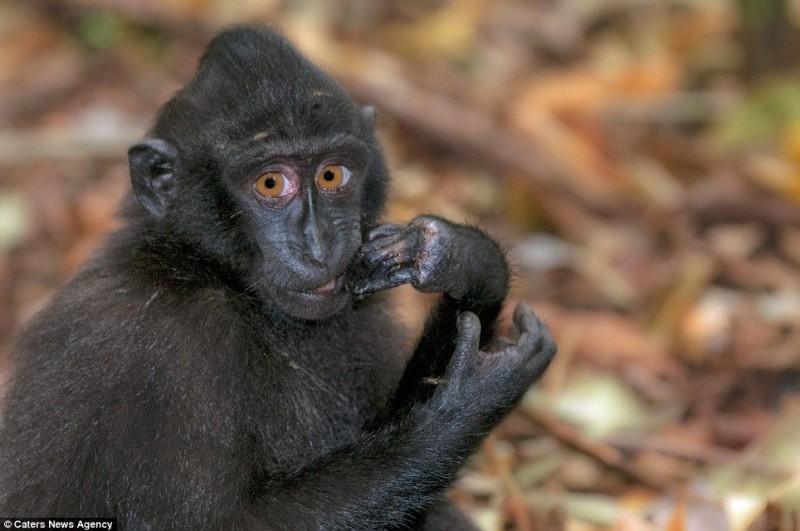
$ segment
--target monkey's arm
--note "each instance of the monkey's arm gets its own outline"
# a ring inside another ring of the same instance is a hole
[[[455,478],[459,468],[481,441],[462,437],[464,422],[452,410],[435,418],[432,409],[413,412],[399,423],[371,432],[364,432],[361,437],[288,476],[274,478],[265,484],[263,493],[246,515],[248,528],[259,529],[306,529],[363,530],[405,528],[439,499]]]
[[[443,375],[454,346],[456,321],[460,312],[469,311],[478,316],[482,327],[481,346],[486,345],[494,334],[494,324],[508,290],[509,268],[503,252],[493,240],[478,229],[467,225],[455,224],[434,216],[420,216],[405,227],[394,225],[382,225],[371,231],[359,254],[359,259],[365,278],[353,287],[355,294],[369,293],[407,283],[424,292],[440,292],[444,295],[428,318],[422,335],[387,412],[391,415],[400,415],[414,403],[428,398],[435,387],[425,382],[434,382]]]
[[[416,404],[407,415],[371,432],[365,432],[356,440],[288,476],[268,482],[249,514],[249,522],[253,527],[280,528],[291,522],[293,528],[359,530],[407,528],[429,508],[452,482],[466,459],[475,451],[485,436],[519,400],[527,389],[545,370],[555,352],[555,346],[544,326],[527,307],[520,306],[515,313],[514,333],[518,336],[516,343],[494,353],[479,351],[480,323],[475,314],[465,313],[458,320],[456,345],[445,371],[445,380],[425,403]]]

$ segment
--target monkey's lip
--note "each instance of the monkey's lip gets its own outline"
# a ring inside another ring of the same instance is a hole
[[[312,290],[307,293],[310,293],[320,295],[330,295],[339,292],[342,288],[344,284],[344,276],[339,276],[334,278],[325,284]]]
[[[294,290],[285,288],[275,295],[275,301],[282,310],[288,314],[301,319],[312,320],[324,320],[343,309],[351,298],[344,288],[345,284],[344,276],[339,276],[316,288],[303,290],[302,289]]]

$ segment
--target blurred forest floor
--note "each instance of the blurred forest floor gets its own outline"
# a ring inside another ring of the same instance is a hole
[[[394,177],[388,219],[403,222],[422,212],[478,222],[508,245],[517,273],[513,297],[529,302],[550,324],[561,350],[549,373],[485,445],[451,495],[485,529],[668,531],[800,530],[800,292],[800,2],[793,0],[457,0],[375,1],[187,0],[6,0],[0,4],[0,344],[53,294],[116,224],[113,212],[129,186],[125,150],[142,136],[157,107],[191,76],[205,43],[218,29],[236,22],[276,23],[315,61],[336,76],[359,101],[375,104]],[[407,289],[407,319],[419,321],[421,300]]]

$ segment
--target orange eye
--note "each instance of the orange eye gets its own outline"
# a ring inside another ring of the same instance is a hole
[[[286,189],[286,180],[283,174],[278,172],[269,172],[259,176],[255,184],[256,190],[261,196],[273,198],[283,195]]]
[[[344,166],[340,165],[328,165],[323,167],[317,175],[317,184],[321,189],[332,190],[340,188],[347,184],[350,178],[351,174],[350,170]]]

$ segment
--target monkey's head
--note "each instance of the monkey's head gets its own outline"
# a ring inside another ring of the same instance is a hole
[[[311,64],[283,37],[268,28],[241,27],[226,31],[213,40],[201,62],[196,76],[163,107],[147,138],[129,150],[133,191],[140,206],[135,213],[157,236],[160,232],[189,246],[281,312],[304,320],[324,319],[343,309],[351,298],[344,288],[343,275],[361,243],[364,232],[374,225],[384,205],[387,171],[373,131],[373,112],[359,108],[331,78]]]

